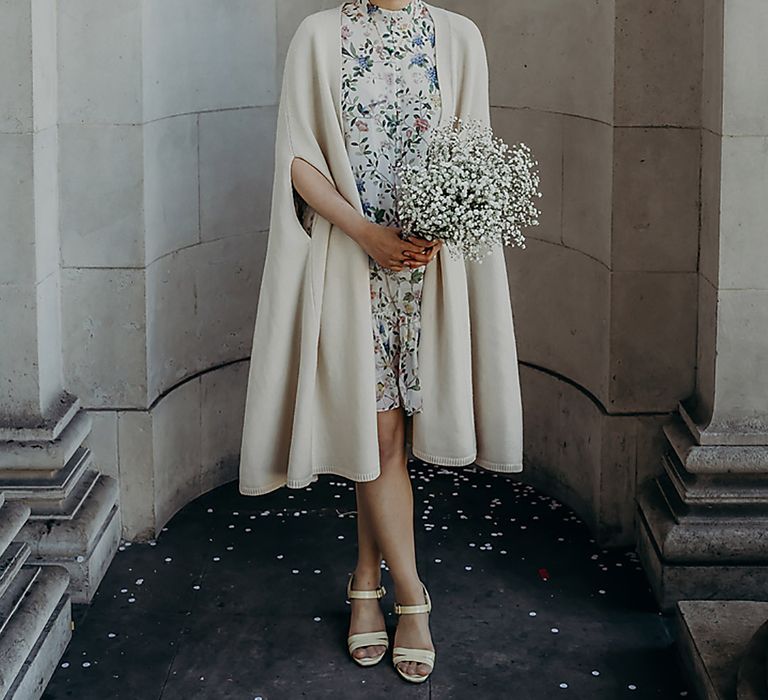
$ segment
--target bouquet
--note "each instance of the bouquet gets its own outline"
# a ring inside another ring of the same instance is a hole
[[[398,166],[399,192],[397,211],[402,228],[401,237],[416,235],[427,240],[441,239],[454,259],[459,256],[479,262],[498,245],[517,245],[525,249],[524,227],[538,225],[539,210],[535,206],[534,198],[543,196],[538,190],[540,179],[530,149],[522,142],[511,148],[478,120],[463,120],[454,116],[451,122],[434,130],[423,161],[416,167],[407,163]]]

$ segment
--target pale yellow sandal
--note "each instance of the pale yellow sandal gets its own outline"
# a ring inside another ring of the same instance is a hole
[[[400,676],[406,680],[415,683],[424,682],[431,674],[436,654],[433,650],[394,646],[393,651],[393,663]],[[394,603],[394,612],[399,615],[404,614],[429,613],[432,607],[428,591],[422,583],[426,604],[404,605]],[[398,667],[399,663],[409,661],[430,665],[430,673],[424,675],[418,674],[407,674]]]
[[[386,653],[389,643],[388,635],[385,629],[381,631],[357,633],[349,635],[347,639],[349,654],[355,662],[362,666],[371,666],[377,664],[383,657]],[[386,590],[383,585],[373,590],[353,590],[351,587],[354,575],[353,571],[349,576],[346,593],[348,599],[370,599],[374,598],[379,599],[385,595]],[[373,657],[356,658],[353,653],[356,649],[366,646],[379,646],[381,645],[386,646],[385,650],[380,655]]]

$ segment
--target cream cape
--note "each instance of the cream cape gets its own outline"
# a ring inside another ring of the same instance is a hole
[[[300,157],[316,167],[362,215],[362,207],[344,141],[341,111],[340,5],[308,15],[297,28],[287,51],[278,115],[270,228],[254,331],[240,459],[239,490],[244,495],[260,495],[284,486],[301,488],[316,480],[319,473],[332,473],[358,482],[376,479],[380,471],[375,400],[375,372],[367,253],[348,235],[317,214],[309,236],[296,214],[290,170],[293,157]],[[481,263],[452,259],[443,247],[427,266],[423,284],[419,365],[424,409],[410,418],[406,437],[414,456],[428,463],[446,466],[477,465],[498,472],[522,472],[522,414],[515,336],[503,248],[499,247]],[[437,68],[443,102],[441,125],[453,115],[490,122],[487,58],[481,32],[469,17],[426,3],[435,22]]]

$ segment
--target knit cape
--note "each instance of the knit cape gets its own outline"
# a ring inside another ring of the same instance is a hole
[[[287,52],[281,90],[275,146],[275,167],[267,250],[256,315],[246,397],[239,470],[239,491],[246,496],[264,494],[283,486],[299,489],[317,480],[319,474],[330,473],[360,482],[376,479],[380,472],[375,395],[375,366],[367,253],[342,230],[316,214],[309,236],[296,213],[290,163],[296,156],[314,165],[362,215],[362,205],[345,146],[341,107],[341,5],[310,14],[298,25]],[[423,283],[418,368],[422,389],[422,410],[407,419],[406,442],[415,457],[431,464],[454,467],[474,464],[498,472],[522,472],[522,412],[516,347],[504,251],[500,246],[481,263],[452,258],[444,246],[426,267]],[[442,100],[441,125],[453,116],[490,123],[487,56],[481,32],[472,19],[425,2],[434,19],[436,60]]]

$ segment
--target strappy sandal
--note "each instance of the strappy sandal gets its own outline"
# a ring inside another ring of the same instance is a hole
[[[396,646],[393,649],[393,663],[400,676],[406,680],[415,683],[423,682],[430,676],[435,660],[435,652],[427,649],[412,648]],[[422,582],[426,604],[404,605],[394,603],[394,611],[397,615],[423,613],[428,613],[432,610],[431,600],[426,588]],[[424,675],[418,674],[407,674],[399,668],[398,663],[410,661],[430,665],[430,672]]]
[[[386,653],[389,643],[388,635],[385,629],[381,631],[357,633],[349,635],[347,639],[349,654],[355,662],[362,666],[371,666],[378,663]],[[351,588],[354,572],[349,575],[346,592],[348,599],[381,599],[387,591],[383,585],[373,590],[355,590]],[[385,650],[379,656],[358,658],[352,654],[356,649],[366,646],[381,646],[385,646]]]

